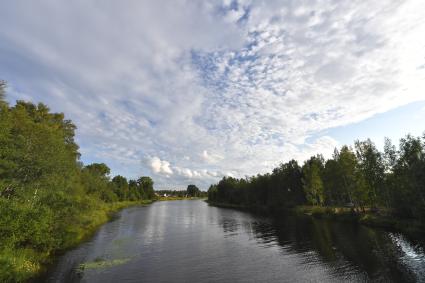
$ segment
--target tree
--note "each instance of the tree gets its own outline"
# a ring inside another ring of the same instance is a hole
[[[385,166],[383,158],[381,154],[377,149],[374,144],[370,139],[366,139],[368,140],[362,142],[358,141],[355,142],[356,156],[359,162],[358,167],[362,176],[357,177],[365,180],[361,180],[357,185],[364,188],[362,189],[368,191],[367,200],[374,208],[379,200],[383,202],[385,201],[377,197],[383,195],[384,178]]]
[[[109,178],[110,168],[103,163],[94,163],[84,167],[81,173],[81,181],[84,187],[88,193],[97,196],[101,199],[106,202],[112,202],[118,200],[118,196],[114,192],[114,186],[110,182]]]
[[[425,145],[423,140],[419,137],[414,137],[409,135],[400,140],[400,144],[398,154],[398,158],[393,169],[393,188],[391,189],[392,201],[392,205],[398,214],[409,217],[414,217],[425,221]]]
[[[218,201],[217,196],[217,185],[213,184],[215,185],[211,185],[208,190],[208,200],[215,202]]]
[[[143,195],[141,194],[144,193],[140,191],[139,188],[138,182],[135,180],[130,180],[129,183],[129,199],[133,201],[137,200],[142,199]]]
[[[198,187],[192,184],[190,184],[189,186],[188,184],[187,191],[186,189],[188,196],[193,197],[198,197],[200,194],[201,193]]]
[[[288,207],[297,205],[305,202],[305,196],[303,188],[301,167],[298,164],[296,160],[290,160],[289,162],[280,164],[280,166],[274,169],[270,177],[269,191],[267,204],[278,209],[281,205],[288,206]]]
[[[324,161],[323,156],[318,155],[311,158],[305,162],[302,169],[303,175],[303,187],[306,195],[307,201],[313,205],[318,205],[323,206],[325,197],[324,191],[324,187],[321,175],[324,169]]]
[[[392,143],[390,139],[386,137],[385,139],[384,146],[384,155],[383,155],[385,170],[386,173],[392,172],[393,169],[397,162],[398,157],[396,148]]]
[[[353,198],[356,187],[356,174],[357,160],[355,155],[353,151],[347,146],[343,146],[340,151],[336,158],[337,163],[339,168],[339,172],[341,180],[342,189],[343,196],[342,196],[345,202],[356,203],[357,200]]]
[[[93,174],[95,174],[102,177],[107,178],[110,173],[110,169],[106,164],[102,163],[95,163],[88,165],[84,168]]]
[[[384,201],[386,208],[391,208],[392,204],[391,204],[394,193],[393,193],[396,188],[395,180],[394,169],[397,163],[398,155],[396,147],[394,146],[389,138],[385,138],[383,158],[384,164],[384,172],[385,172],[383,189],[381,197]]]
[[[142,193],[142,196],[147,199],[151,199],[155,197],[155,193],[153,187],[154,182],[153,181],[150,177],[144,176],[142,177],[140,177],[137,181],[139,188]]]
[[[114,186],[114,190],[115,194],[119,197],[120,200],[127,200],[129,196],[129,186],[126,178],[122,176],[118,175],[112,179],[112,183]]]
[[[326,161],[324,170],[322,176],[322,180],[324,185],[325,205],[340,205],[346,202],[343,198],[343,194],[342,192],[343,188],[342,183],[343,182],[340,173],[339,174],[340,169],[338,163],[335,159],[330,159]]]

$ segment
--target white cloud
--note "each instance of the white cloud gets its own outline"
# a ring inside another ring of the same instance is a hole
[[[221,156],[217,154],[212,154],[207,151],[208,150],[203,150],[201,156],[204,161],[208,163],[216,163],[224,158]]]
[[[420,0],[394,1],[339,1],[335,0],[313,1],[248,0],[240,1],[129,1],[124,4],[113,1],[88,1],[56,2],[43,0],[33,4],[16,1],[4,3],[0,12],[0,75],[13,87],[9,99],[27,99],[46,102],[55,111],[62,111],[78,125],[78,139],[85,160],[108,162],[115,173],[136,177],[141,174],[153,174],[156,184],[184,185],[191,180],[204,188],[222,176],[230,174],[240,177],[270,170],[280,162],[295,158],[301,161],[310,155],[322,152],[329,156],[338,142],[322,134],[327,129],[356,122],[407,103],[424,99],[425,79],[425,21],[423,17],[425,2]]]
[[[170,175],[174,173],[170,167],[170,163],[167,161],[162,160],[157,157],[154,157],[150,159],[149,164],[154,173],[161,174]]]

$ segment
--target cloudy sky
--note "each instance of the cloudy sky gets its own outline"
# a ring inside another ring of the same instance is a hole
[[[10,102],[20,99],[47,103],[53,111],[64,112],[78,127],[77,136],[83,163],[106,162],[114,173],[132,177],[147,175],[153,176],[157,188],[169,187],[178,188],[193,183],[205,189],[224,175],[240,177],[270,170],[281,162],[294,158],[300,161],[319,152],[329,157],[335,147],[352,143],[354,139],[371,137],[380,147],[385,136],[397,139],[409,132],[419,136],[425,128],[425,0],[344,1],[338,0],[266,0],[208,1],[188,0],[64,1],[50,0],[28,1],[2,1],[0,12],[0,78],[9,81],[8,98]]]

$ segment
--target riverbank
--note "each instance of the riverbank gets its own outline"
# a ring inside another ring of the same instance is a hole
[[[365,212],[354,211],[350,208],[334,207],[299,206],[293,209],[295,213],[300,214],[309,215],[316,218],[332,219],[338,221],[353,222],[372,227],[382,228],[393,231],[401,232],[413,237],[420,237],[425,235],[425,225],[415,219],[409,219],[396,217],[388,211],[382,210],[374,212],[366,210]]]
[[[298,206],[291,208],[285,208],[277,210],[264,207],[251,207],[226,203],[217,203],[206,200],[207,203],[213,206],[256,212],[257,213],[264,213],[272,215],[278,215],[282,213],[291,213],[315,218],[330,219],[343,222],[350,222],[377,228],[382,228],[387,230],[401,232],[409,236],[416,238],[425,236],[425,225],[414,219],[406,219],[394,217],[387,211],[374,212],[370,211],[362,212],[354,212],[351,208],[339,207]]]
[[[97,231],[99,227],[113,218],[116,213],[124,208],[134,206],[151,204],[153,200],[143,200],[139,201],[124,201],[112,203],[107,203],[99,204],[95,210],[90,210],[80,215],[79,222],[68,228],[67,233],[73,236],[70,238],[64,239],[58,249],[42,252],[28,247],[16,248],[6,248],[0,251],[0,282],[25,282],[40,275],[45,271],[47,266],[51,264],[56,255],[60,254],[78,245],[92,236]]]

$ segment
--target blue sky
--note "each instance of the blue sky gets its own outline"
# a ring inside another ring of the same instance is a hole
[[[182,0],[134,1],[90,1],[86,0],[66,1],[41,0],[36,3],[18,0],[3,3],[0,12],[0,78],[8,81],[8,100],[12,103],[18,99],[47,103],[53,111],[64,112],[78,127],[77,138],[84,163],[105,162],[112,168],[112,172],[132,178],[142,175],[153,176],[157,188],[182,188],[191,182],[205,188],[225,175],[240,177],[269,171],[281,162],[294,158],[301,162],[313,154],[322,153],[328,158],[335,147],[370,137],[381,148],[385,135],[395,141],[407,133],[421,135],[425,128],[425,19],[425,2],[421,0],[346,1],[330,0],[304,1],[286,0],[188,1]]]

